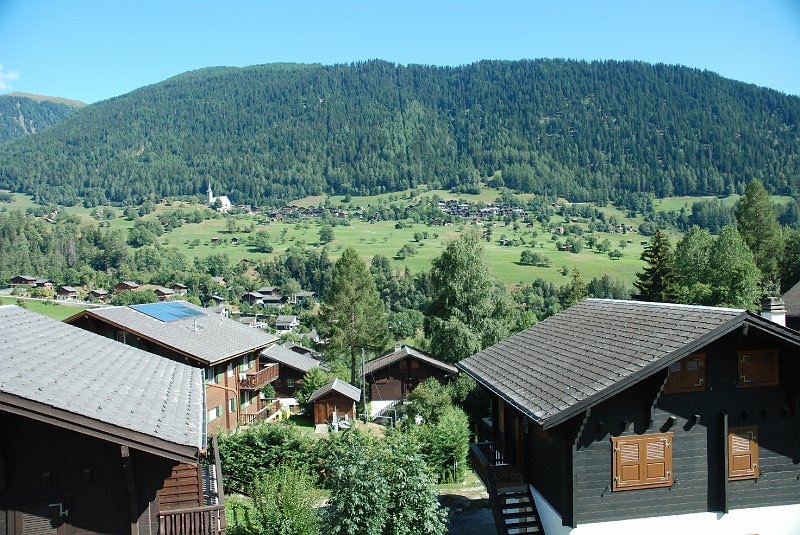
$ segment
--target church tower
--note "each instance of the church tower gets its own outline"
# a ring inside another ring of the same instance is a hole
[[[210,181],[210,178],[208,181],[208,187],[207,191],[208,197],[208,205],[210,206],[214,203],[214,199]]]

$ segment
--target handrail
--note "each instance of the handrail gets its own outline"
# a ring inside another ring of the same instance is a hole
[[[217,504],[215,505],[193,507],[170,509],[158,512],[160,516],[169,516],[176,515],[199,512],[206,512],[211,511],[224,510],[225,506],[224,504]]]
[[[278,378],[278,363],[269,363],[263,368],[255,372],[248,372],[244,373],[244,378],[240,379],[239,382],[240,388],[247,389],[257,389]]]

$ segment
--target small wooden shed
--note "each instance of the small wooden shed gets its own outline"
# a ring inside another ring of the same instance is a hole
[[[315,425],[325,423],[331,421],[335,411],[338,420],[355,418],[355,404],[360,398],[361,394],[361,390],[337,378],[331,382],[319,388],[309,397],[308,402],[313,403],[314,409],[314,417]]]

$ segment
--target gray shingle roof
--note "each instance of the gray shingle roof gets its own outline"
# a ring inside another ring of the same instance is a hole
[[[388,353],[369,361],[364,364],[364,374],[372,373],[407,357],[413,357],[425,362],[433,366],[451,373],[456,373],[459,371],[456,367],[436,359],[421,351],[415,348],[403,345],[399,348],[397,348]]]
[[[274,345],[261,352],[262,356],[267,359],[303,372],[307,372],[311,369],[320,366],[320,361],[296,352],[291,349],[278,345]]]
[[[787,316],[800,317],[800,282],[798,282],[782,296],[785,305]]]
[[[238,322],[184,301],[177,301],[203,313],[199,317],[167,322],[163,322],[127,306],[104,307],[86,310],[83,314],[117,325],[131,332],[153,340],[163,345],[193,356],[204,363],[212,364],[252,351],[262,349],[278,340],[274,335],[249,327]]]
[[[614,300],[588,299],[561,313],[459,362],[457,366],[545,427],[554,425],[655,371],[705,345],[714,335],[726,332],[746,319],[760,324],[769,323],[742,310],[670,304]]]
[[[355,401],[359,401],[361,394],[361,390],[337,378],[331,382],[314,391],[308,399],[309,404],[310,403],[332,391],[335,391],[344,395]]]
[[[13,305],[0,306],[0,391],[101,422],[161,439],[178,445],[204,448],[203,440],[205,435],[204,386],[202,370],[143,351]]]

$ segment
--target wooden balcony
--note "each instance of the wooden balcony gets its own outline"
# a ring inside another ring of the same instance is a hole
[[[276,400],[268,403],[264,402],[263,404],[259,401],[259,409],[255,412],[240,412],[240,425],[246,425],[265,420],[274,414],[279,410],[280,406],[279,402]]]
[[[226,529],[225,508],[224,504],[210,506],[175,509],[160,512],[158,517],[159,523],[159,533],[163,535],[225,535]]]
[[[278,378],[278,369],[279,365],[276,363],[269,363],[267,364],[262,364],[262,369],[256,372],[248,372],[240,374],[239,385],[240,389],[258,390]]]

